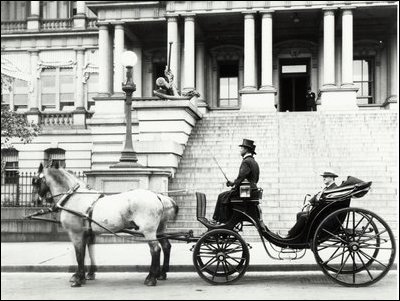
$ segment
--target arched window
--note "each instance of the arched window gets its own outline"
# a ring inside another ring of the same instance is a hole
[[[9,148],[1,150],[2,164],[4,164],[4,176],[2,173],[2,184],[18,184],[19,180],[18,169],[19,168],[18,163],[18,152],[16,149],[12,148]]]
[[[54,163],[58,163],[60,167],[64,168],[66,167],[65,158],[65,150],[60,148],[50,148],[45,151],[45,156],[44,160],[46,165],[51,161]]]

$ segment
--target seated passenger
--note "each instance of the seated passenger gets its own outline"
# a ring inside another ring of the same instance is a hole
[[[331,171],[326,171],[321,175],[323,178],[323,182],[325,186],[323,190],[319,192],[310,199],[309,202],[313,207],[317,205],[322,194],[327,190],[333,189],[338,187],[335,182],[335,178],[338,177],[336,174]],[[297,214],[297,221],[295,225],[290,229],[288,233],[288,238],[293,237],[300,233],[306,224],[309,215],[309,211],[302,211]]]
[[[219,194],[216,205],[215,210],[213,217],[213,223],[225,223],[229,217],[230,201],[232,198],[239,197],[239,187],[241,183],[245,180],[249,180],[251,189],[257,189],[257,185],[259,178],[259,167],[257,162],[255,161],[254,156],[256,154],[255,149],[254,141],[247,139],[243,139],[243,143],[239,145],[241,148],[240,153],[243,158],[240,168],[238,177],[234,182],[228,181],[225,185],[233,187],[231,190]]]

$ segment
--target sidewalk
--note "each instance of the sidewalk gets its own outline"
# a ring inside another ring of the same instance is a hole
[[[31,242],[27,243],[1,243],[1,272],[70,272],[75,271],[76,267],[75,252],[72,243],[68,242],[42,242],[34,243]],[[151,257],[149,247],[146,243],[137,243],[133,244],[95,244],[95,257],[99,272],[147,272],[151,261]],[[303,271],[320,270],[315,260],[312,252],[308,250],[303,258],[298,260],[276,260],[269,258],[263,247],[261,242],[251,242],[249,271]],[[187,272],[195,271],[192,260],[192,253],[190,250],[194,243],[178,243],[172,242],[170,265],[170,272]],[[86,264],[90,263],[88,255],[86,257]]]

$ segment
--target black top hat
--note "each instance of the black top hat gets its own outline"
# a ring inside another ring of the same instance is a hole
[[[330,171],[326,171],[322,174],[320,175],[323,177],[330,177],[335,178],[339,176],[334,173]]]
[[[248,149],[254,154],[256,154],[255,150],[256,146],[255,144],[254,146],[254,141],[252,140],[247,139],[243,139],[243,141],[241,145],[238,146],[249,148]]]

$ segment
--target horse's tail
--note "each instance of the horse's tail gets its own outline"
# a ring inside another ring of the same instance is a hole
[[[171,202],[173,205],[174,211],[174,215],[172,219],[174,221],[176,221],[179,211],[179,207],[175,200],[174,201],[171,197],[170,200],[171,198]]]

